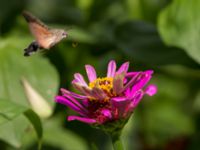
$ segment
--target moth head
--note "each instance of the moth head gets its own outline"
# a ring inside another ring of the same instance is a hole
[[[53,34],[56,36],[56,41],[58,42],[63,39],[67,37],[67,35],[68,35],[66,31],[62,29],[57,29],[53,30]]]
[[[65,30],[60,30],[59,33],[59,35],[62,39],[67,37],[68,34],[67,33]]]

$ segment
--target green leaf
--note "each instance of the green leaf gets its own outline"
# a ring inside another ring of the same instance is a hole
[[[18,117],[14,118],[14,119],[7,122],[4,122],[6,123],[0,125],[0,139],[11,145],[16,148],[20,148],[22,145],[21,141],[22,141],[23,136],[29,124],[28,120],[27,119],[24,115],[19,115]]]
[[[42,150],[45,149],[50,149],[69,150],[86,150],[88,149],[88,145],[87,138],[84,138],[78,133],[73,132],[72,129],[68,129],[65,127],[63,127],[63,121],[65,120],[65,116],[58,114],[60,115],[56,115],[43,122],[43,133],[42,144],[43,142]],[[32,149],[37,149],[37,145],[35,139],[35,134],[32,129],[25,136],[23,139],[24,140],[23,147],[19,150],[26,150],[31,148]]]
[[[26,108],[28,107],[21,106],[18,104],[16,104],[8,100],[2,99],[0,99],[0,139],[4,140],[5,141],[15,147],[20,147],[21,145],[21,143],[22,137],[29,124],[24,116],[25,113],[25,115],[33,126],[37,134],[39,140],[41,141],[42,137],[42,125],[40,119],[37,115],[37,114],[32,111],[33,110]]]
[[[57,92],[58,86],[58,76],[54,68],[47,59],[43,58],[37,54],[30,57],[23,57],[23,49],[27,47],[31,39],[24,37],[23,38],[17,37],[13,37],[11,38],[1,39],[0,48],[0,84],[0,94],[2,98],[8,99],[16,103],[24,106],[28,106],[28,103],[23,86],[20,82],[22,78],[25,78],[38,93],[44,97],[52,108],[55,106],[54,97]]]
[[[145,20],[149,22],[156,22],[157,16],[159,12],[169,1],[163,0],[157,0],[153,1],[147,0],[126,0],[127,2],[127,6],[130,16],[134,19],[141,20]]]
[[[60,118],[62,117],[63,120],[63,116],[60,116],[58,115],[44,123],[44,134],[43,143],[46,144],[50,145],[54,147],[58,147],[61,149],[66,150],[64,149],[82,150],[87,150],[88,148],[85,140],[78,135],[67,129],[63,128]]]
[[[22,144],[22,138],[31,122],[40,140],[42,136],[42,128],[41,123],[37,115],[30,110],[31,107],[27,99],[27,96],[23,86],[20,81],[23,77],[29,82],[32,88],[40,94],[49,105],[53,112],[53,107],[55,106],[54,97],[56,95],[58,86],[58,76],[54,68],[48,61],[37,54],[33,56],[29,57],[23,57],[23,49],[30,43],[31,39],[24,37],[8,37],[10,38],[1,39],[0,48],[0,96],[1,94],[0,105],[1,110],[0,113],[0,137],[2,140],[15,147],[20,147]],[[30,121],[28,123],[27,117]]]
[[[199,113],[200,111],[200,91],[198,91],[195,97],[193,105],[193,110],[197,113]]]
[[[23,112],[26,111],[27,108],[14,103],[5,99],[0,99],[0,139],[4,140],[5,141],[15,147],[20,147],[21,145],[22,136],[24,132],[27,127],[28,123],[26,119],[23,115]]]
[[[40,139],[41,140],[42,139],[43,131],[42,124],[39,117],[38,116],[35,112],[30,109],[25,112],[24,113],[25,115],[29,120],[32,124],[37,134],[39,140]]]
[[[13,25],[16,24],[16,19],[19,14],[23,11],[25,4],[26,6],[25,0],[20,0],[20,2],[18,1],[11,1],[8,3],[5,1],[1,1],[0,10],[1,10],[0,17],[0,25],[1,29],[0,32],[0,36],[4,35],[8,32],[13,29]]]
[[[58,127],[60,128],[52,127],[54,128],[45,129],[44,139],[44,143],[48,143],[50,145],[64,149],[82,150],[87,150],[87,147],[85,142],[84,144],[84,140],[80,138],[80,137],[69,130],[63,130],[65,129]]]
[[[94,36],[90,33],[86,31],[85,31],[82,29],[74,26],[73,28],[72,26],[72,29],[68,31],[69,36],[69,40],[70,39],[74,42],[80,41],[78,42],[93,44],[97,41],[95,37],[96,36]],[[74,40],[76,41],[73,41]]]
[[[174,0],[160,15],[158,21],[158,25],[160,34],[165,42],[167,44],[171,46],[176,46],[184,49],[193,59],[199,63],[200,63],[200,41],[199,43],[200,35],[199,33],[200,29],[200,12],[199,14],[200,6],[200,1],[193,0],[187,1],[189,0]]]
[[[190,58],[185,53],[185,52],[179,49],[165,46],[163,42],[161,40],[155,27],[151,24],[145,23],[146,22],[127,21],[129,22],[125,22],[117,27],[115,33],[116,42],[119,49],[123,51],[128,57],[134,59],[132,60],[151,64],[155,65],[174,64],[188,64],[186,65],[193,63]]]
[[[25,115],[29,120],[32,124],[36,132],[38,139],[38,150],[41,150],[42,146],[42,141],[43,131],[42,124],[39,117],[35,112],[30,109],[28,110],[24,113]]]
[[[144,100],[141,111],[138,115],[141,115],[142,119],[141,125],[146,137],[149,143],[156,145],[166,143],[170,138],[179,137],[183,135],[189,136],[195,133],[195,123],[193,119],[193,115],[191,113],[191,106],[187,105],[187,109],[185,109],[185,105],[189,100],[184,98],[188,96],[190,87],[182,80],[175,80],[169,76],[160,75],[155,77],[153,82],[158,86],[158,93],[152,98],[148,97],[148,100]]]
[[[9,121],[15,118],[21,114],[26,110],[26,108],[22,106],[16,104],[4,99],[0,99],[0,125]]]

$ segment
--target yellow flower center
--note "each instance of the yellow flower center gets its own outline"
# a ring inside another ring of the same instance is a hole
[[[95,87],[102,89],[107,95],[109,97],[117,96],[115,95],[117,94],[113,92],[113,78],[111,77],[106,77],[102,78],[98,78],[92,82],[89,83],[89,86],[91,89]]]

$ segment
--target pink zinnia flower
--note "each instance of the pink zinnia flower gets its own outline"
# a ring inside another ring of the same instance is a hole
[[[114,60],[111,60],[108,65],[107,76],[102,78],[97,77],[95,69],[90,65],[85,65],[86,71],[89,81],[89,83],[86,82],[83,77],[80,73],[74,73],[74,79],[71,84],[82,94],[77,94],[73,92],[69,91],[65,89],[61,89],[62,96],[56,96],[56,102],[63,104],[67,106],[78,113],[79,113],[79,116],[69,116],[67,121],[77,120],[85,123],[92,124],[98,126],[109,124],[113,126],[114,124],[114,128],[121,128],[125,123],[128,119],[134,110],[145,94],[151,96],[153,96],[157,91],[156,86],[150,85],[145,88],[146,85],[152,77],[153,71],[151,70],[135,72],[128,72],[129,62],[126,62],[117,70],[116,64]]]

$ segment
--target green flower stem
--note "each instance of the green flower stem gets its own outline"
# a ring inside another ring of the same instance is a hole
[[[121,139],[121,132],[116,132],[118,133],[110,134],[112,141],[112,143],[114,150],[124,150],[123,145]]]
[[[39,139],[38,144],[38,150],[42,150],[42,139]]]

